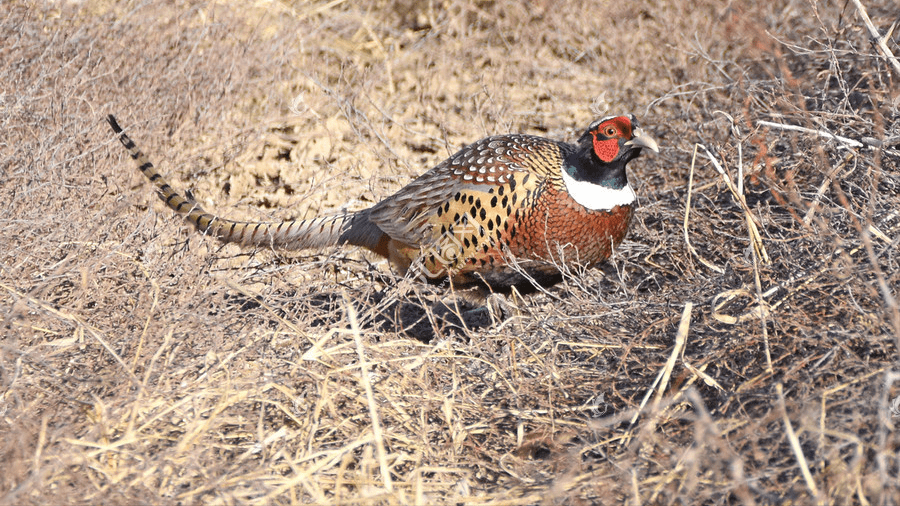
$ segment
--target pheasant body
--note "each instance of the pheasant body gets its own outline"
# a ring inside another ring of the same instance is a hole
[[[108,121],[143,173],[155,184],[162,199],[201,231],[225,241],[293,249],[321,248],[345,244],[359,245],[387,258],[401,274],[410,271],[436,283],[449,278],[457,288],[475,287],[482,290],[507,291],[512,287],[527,291],[538,285],[553,284],[561,278],[559,266],[570,264],[592,265],[604,261],[625,237],[633,214],[635,195],[626,178],[625,165],[645,148],[659,150],[654,140],[641,132],[632,116],[610,117],[594,122],[574,145],[533,136],[516,134],[488,137],[466,147],[370,209],[319,218],[272,223],[239,222],[215,217],[173,190],[110,115]]]

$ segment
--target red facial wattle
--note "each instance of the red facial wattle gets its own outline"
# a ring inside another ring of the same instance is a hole
[[[620,140],[632,138],[632,126],[627,117],[617,117],[609,120],[599,125],[594,132],[593,146],[596,156],[603,162],[610,162],[618,156],[620,151]]]
[[[619,149],[619,139],[617,138],[606,139],[598,138],[595,134],[593,142],[594,152],[600,160],[607,163],[612,161],[618,155]]]

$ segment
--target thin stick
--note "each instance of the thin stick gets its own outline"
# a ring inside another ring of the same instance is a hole
[[[889,39],[894,27],[893,25],[887,34],[883,38],[880,34],[877,28],[872,22],[867,13],[866,9],[863,5],[860,0],[852,0],[869,32],[874,39],[875,44],[881,51],[900,78],[900,63],[888,47],[886,41]]]
[[[737,185],[738,193],[743,196],[744,192],[743,181],[744,177],[742,157],[742,143],[740,137],[740,133],[732,117],[726,113],[725,113],[731,120],[731,124],[732,130],[737,141],[737,145],[738,155],[737,159],[738,163],[738,172]]]
[[[767,306],[763,295],[759,270],[759,263],[758,254],[755,248],[751,248],[751,254],[753,262],[754,282],[756,291],[758,307],[761,309],[760,316],[761,329],[762,331],[767,369],[767,373],[774,374],[773,362],[772,361],[767,325],[767,321],[768,311],[762,310]],[[748,224],[752,224],[748,218]]]
[[[887,281],[879,262],[878,256],[874,250],[870,236],[871,225],[861,231],[862,240],[864,248],[875,275],[875,281],[882,295],[890,321],[894,331],[895,345],[900,346],[900,306]]]
[[[847,154],[847,155],[841,163],[828,172],[823,182],[820,186],[807,211],[803,218],[803,222],[808,225],[811,221],[822,197],[828,186],[830,186],[831,182],[855,155],[856,154],[852,152]]]
[[[776,390],[778,397],[778,403],[781,410],[788,440],[794,453],[807,486],[812,494],[816,499],[816,504],[825,504],[810,472],[806,459],[804,455],[798,438],[792,426],[787,413],[782,384],[778,383],[776,386]]]
[[[699,144],[695,144],[689,175],[688,190],[685,207],[685,214],[683,224],[683,228],[684,238],[689,251],[704,265],[712,270],[724,275],[725,270],[700,256],[693,246],[690,241],[688,229],[693,187],[693,182],[695,163]]]
[[[660,370],[656,378],[644,397],[638,409],[633,416],[630,422],[631,427],[635,424],[641,413],[648,403],[655,389],[657,393],[655,401],[657,403],[661,400],[675,364],[685,345],[690,325],[693,303],[689,302],[685,304],[672,352],[664,368]]]
[[[858,141],[844,137],[838,136],[824,130],[811,129],[794,125],[776,123],[760,120],[756,123],[761,126],[765,126],[776,129],[796,131],[800,132],[813,134],[822,137],[839,141],[853,147],[859,148],[864,147],[864,144]]]
[[[673,351],[666,363],[663,377],[656,395],[655,402],[661,401],[665,390],[667,388],[670,377],[679,356],[683,356],[683,351],[685,347],[687,338],[690,328],[693,304],[692,302],[687,302],[684,307],[683,311],[677,332]]]
[[[355,309],[346,293],[342,293],[345,303],[359,358],[359,364],[361,379],[366,395],[372,423],[374,440],[378,457],[380,470],[386,491],[393,492],[393,486],[387,462],[383,437],[383,432],[380,421],[377,406],[375,402],[362,343],[360,329],[358,323]]]
[[[736,202],[743,208],[748,226],[751,243],[754,249],[760,256],[767,265],[771,262],[763,243],[758,227],[762,226],[747,204],[744,196],[738,192],[736,187],[723,167],[719,162],[705,146],[699,145],[705,150],[707,157],[712,163],[714,167],[723,179],[727,187],[732,194]]]

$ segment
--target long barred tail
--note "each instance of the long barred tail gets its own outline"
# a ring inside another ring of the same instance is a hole
[[[120,141],[146,177],[156,185],[159,196],[171,209],[182,215],[201,232],[215,237],[225,242],[234,242],[246,245],[255,245],[279,247],[285,249],[323,248],[338,245],[344,242],[358,243],[346,234],[360,215],[352,213],[347,213],[307,220],[299,220],[280,222],[243,222],[220,218],[206,212],[192,199],[185,198],[173,189],[157,171],[147,157],[123,131],[113,115],[108,115],[107,120]],[[367,214],[362,217],[367,222]],[[359,244],[368,248],[368,244]]]

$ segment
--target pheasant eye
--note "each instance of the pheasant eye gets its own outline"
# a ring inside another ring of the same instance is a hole
[[[617,129],[613,126],[609,126],[604,130],[604,134],[609,137],[614,137],[617,133]]]

